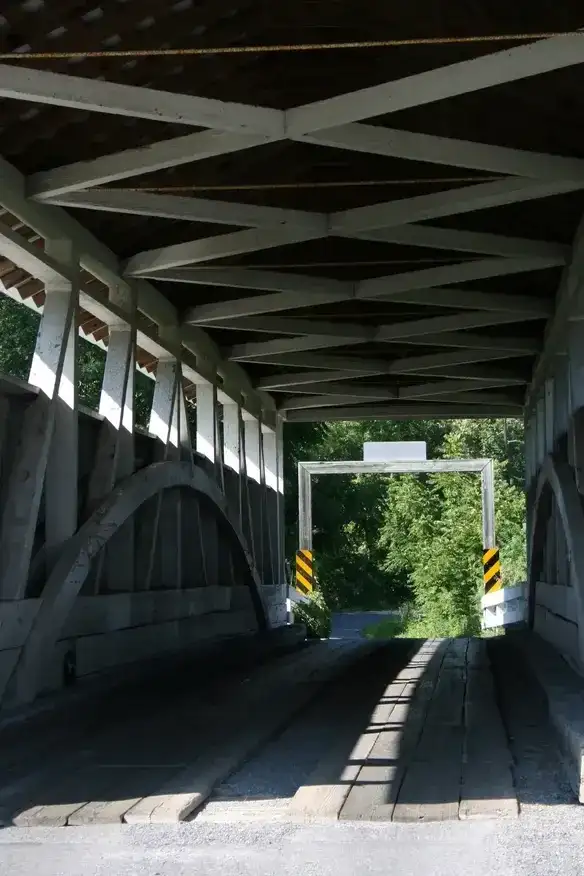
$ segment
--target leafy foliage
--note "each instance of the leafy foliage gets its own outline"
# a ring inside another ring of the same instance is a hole
[[[5,374],[27,380],[34,350],[41,315],[0,293],[0,374]],[[78,344],[78,390],[80,403],[94,410],[98,409],[106,356],[105,351],[81,338]],[[135,396],[134,401],[136,424],[147,427],[153,392],[153,381],[143,374],[137,373],[135,377]]]
[[[294,618],[296,622],[302,623],[307,627],[307,638],[326,638],[330,635],[332,618],[330,609],[327,604],[323,592],[317,588],[312,593],[308,602],[301,604],[297,604],[294,610]]]
[[[342,476],[315,478],[313,493],[314,543],[317,576],[326,598],[332,607],[358,610],[395,608],[411,602],[411,609],[403,623],[403,634],[415,636],[468,635],[480,630],[480,598],[482,583],[482,535],[480,482],[477,476],[451,473],[431,476]],[[370,440],[427,440],[429,458],[493,457],[495,461],[496,524],[505,580],[511,584],[525,577],[525,506],[522,488],[523,446],[522,424],[516,420],[461,421],[439,422],[338,422],[296,429],[288,438],[288,543],[291,554],[295,549],[297,501],[293,476],[297,459],[362,459],[362,442]]]

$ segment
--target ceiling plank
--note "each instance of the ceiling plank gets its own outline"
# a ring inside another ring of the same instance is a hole
[[[350,124],[339,127],[306,133],[292,138],[305,142],[359,152],[453,167],[459,167],[504,175],[528,177],[534,179],[579,180],[584,178],[584,160],[469,141],[364,124]]]
[[[400,79],[298,107],[286,112],[286,128],[289,136],[333,127],[422,105],[575,65],[584,62],[584,42],[579,34],[542,40],[434,69]]]
[[[15,64],[0,64],[0,97],[71,108],[87,111],[147,119],[154,121],[172,123],[252,134],[265,134],[275,137],[284,137],[284,114],[277,110],[147,88],[67,75],[23,67]]]

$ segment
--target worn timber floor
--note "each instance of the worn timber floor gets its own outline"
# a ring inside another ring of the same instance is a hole
[[[383,644],[335,641],[320,643],[258,665],[237,667],[210,677],[189,672],[164,683],[105,699],[100,709],[77,713],[74,720],[59,722],[58,716],[0,731],[0,814],[5,825],[70,827],[98,823],[173,823],[193,818],[205,822],[232,820],[328,820],[416,822],[451,820],[517,818],[524,806],[574,803],[563,777],[543,706],[518,668],[510,666],[505,643],[470,639],[421,641],[397,640]]]

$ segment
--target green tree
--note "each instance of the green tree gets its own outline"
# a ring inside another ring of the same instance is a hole
[[[454,635],[478,631],[480,614],[482,536],[480,482],[476,476],[451,474],[431,476],[340,476],[315,478],[313,493],[314,553],[319,582],[332,608],[387,608],[413,602],[413,612],[407,629],[413,634]],[[495,459],[495,487],[498,541],[501,547],[505,580],[520,581],[525,575],[525,511],[522,481],[523,424],[517,420],[459,421],[302,424],[286,429],[288,536],[290,557],[296,548],[296,464],[299,459],[362,459],[362,444],[369,440],[426,440],[429,457],[491,457]]]

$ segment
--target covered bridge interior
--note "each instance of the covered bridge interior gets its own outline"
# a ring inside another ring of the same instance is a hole
[[[584,666],[583,431],[582,239],[579,229],[584,203],[584,148],[578,126],[584,41],[580,3],[531,3],[529,13],[503,2],[390,5],[369,1],[295,3],[128,0],[6,0],[0,12],[0,280],[5,293],[43,313],[28,385],[5,378],[0,386],[0,695],[10,707],[78,677],[200,640],[285,624],[282,440],[286,421],[526,416],[532,623],[580,667]],[[76,399],[77,333],[108,349],[99,413],[81,410]],[[135,430],[132,408],[135,365],[156,379],[148,434]]]

